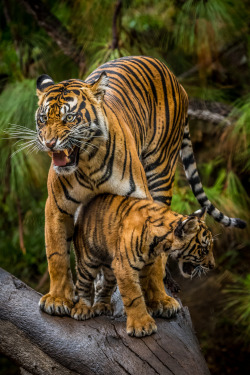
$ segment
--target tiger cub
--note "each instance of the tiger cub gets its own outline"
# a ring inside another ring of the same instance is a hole
[[[71,311],[71,316],[81,321],[103,313],[110,313],[112,309],[110,301],[112,292],[117,282],[123,302],[127,317],[127,334],[139,337],[151,334],[157,330],[155,322],[151,315],[169,318],[177,313],[180,308],[178,301],[166,294],[162,278],[158,280],[159,285],[158,294],[152,293],[149,276],[156,257],[163,253],[174,256],[178,260],[181,273],[185,277],[190,277],[199,272],[213,268],[215,264],[212,251],[213,243],[212,236],[204,222],[206,212],[202,211],[186,216],[170,211],[167,207],[149,200],[111,195],[100,195],[93,199],[79,214],[75,227],[74,244],[76,256],[78,277],[76,286],[79,297],[79,301]],[[104,277],[104,282],[101,289],[96,293],[92,307],[92,294],[94,281],[101,267]]]

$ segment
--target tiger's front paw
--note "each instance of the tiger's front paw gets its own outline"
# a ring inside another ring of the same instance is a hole
[[[98,302],[94,304],[92,309],[93,309],[94,316],[105,315],[113,315],[113,307],[111,303]]]
[[[72,309],[74,305],[73,300],[63,297],[59,297],[53,296],[49,293],[40,298],[39,305],[41,309],[42,310],[47,313],[51,315],[57,315],[61,316],[66,315],[70,315]]]
[[[77,320],[86,320],[92,317],[94,317],[94,314],[92,308],[82,301],[80,300],[73,308],[71,311],[71,317]]]
[[[141,337],[153,334],[157,331],[157,327],[154,320],[149,314],[145,315],[140,319],[136,319],[128,317],[127,320],[127,326],[126,330],[128,334],[128,335],[132,336]]]
[[[153,300],[148,302],[147,304],[148,312],[153,316],[157,316],[165,318],[169,318],[177,314],[181,307],[177,300],[171,297],[166,296],[166,297],[160,300]]]

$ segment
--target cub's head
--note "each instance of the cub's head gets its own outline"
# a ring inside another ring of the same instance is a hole
[[[206,208],[204,208],[187,217],[180,219],[174,231],[174,238],[172,246],[173,253],[172,254],[178,261],[179,268],[181,273],[184,277],[188,278],[205,273],[210,269],[213,269],[215,265],[215,261],[213,255],[213,240],[212,235],[205,223]]]
[[[93,84],[88,84],[76,79],[72,79],[55,84],[49,76],[45,75],[40,76],[37,80],[37,93],[39,100],[39,107],[36,113],[36,124],[40,149],[49,153],[53,160],[53,164],[55,171],[59,174],[68,174],[74,172],[77,168],[80,157],[82,153],[91,153],[97,146],[93,146],[92,143],[98,143],[98,139],[107,138],[107,130],[103,111],[102,107],[103,99],[108,83],[108,77],[104,71],[97,80]]]

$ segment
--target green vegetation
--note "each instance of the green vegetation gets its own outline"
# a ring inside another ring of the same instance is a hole
[[[250,282],[250,273],[244,277],[239,278],[235,278],[235,283],[229,287],[225,288],[224,292],[227,298],[227,302],[225,308],[228,315],[233,313],[235,320],[235,324],[239,327],[240,334],[237,340],[245,342],[246,345],[250,343]]]
[[[249,89],[250,77],[248,56],[250,51],[249,34],[250,4],[248,0],[165,0],[124,0],[119,8],[119,1],[110,0],[98,1],[81,0],[72,2],[68,0],[43,0],[48,13],[58,18],[56,24],[68,31],[71,45],[75,46],[82,58],[80,62],[57,44],[55,36],[47,34],[46,29],[15,0],[3,0],[0,12],[1,31],[0,50],[0,174],[2,182],[0,188],[0,238],[1,244],[0,265],[34,287],[38,285],[47,268],[44,246],[44,209],[46,197],[46,182],[49,163],[48,157],[31,146],[21,150],[24,145],[17,137],[23,126],[30,129],[28,141],[32,141],[32,133],[35,129],[34,113],[36,109],[35,80],[40,74],[47,73],[56,81],[77,77],[84,78],[99,65],[109,60],[123,56],[144,54],[155,57],[166,63],[179,79],[190,96],[197,102],[203,101],[205,110],[212,103],[215,112],[227,116],[223,106],[230,108],[228,118],[232,125],[206,123],[196,120],[191,120],[191,132],[196,157],[204,188],[210,200],[226,214],[247,220],[249,216],[250,132],[250,102]],[[221,233],[220,240],[215,242],[215,253],[218,265],[217,272],[230,271],[232,284],[225,287],[225,315],[216,319],[223,322],[224,330],[237,323],[240,332],[237,336],[242,344],[249,342],[250,310],[249,290],[250,284],[249,256],[246,251],[248,246],[246,231],[226,230],[209,218],[208,222],[214,233]],[[199,207],[188,185],[181,166],[177,170],[172,209],[185,213],[190,213]],[[203,331],[201,344],[209,356],[213,355],[207,344],[206,337],[209,333]],[[16,124],[16,132],[12,133],[13,139],[6,132],[12,124]],[[213,368],[213,373],[220,374],[219,362],[217,371]],[[48,288],[46,283],[40,290]]]

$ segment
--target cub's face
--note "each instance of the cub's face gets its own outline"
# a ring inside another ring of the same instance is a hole
[[[97,140],[107,138],[107,131],[104,114],[102,108],[103,97],[108,83],[108,79],[106,73],[102,73],[98,80],[92,84],[87,84],[79,80],[70,80],[55,84],[49,76],[45,75],[38,78],[37,83],[37,92],[39,99],[39,107],[36,113],[36,122],[38,138],[40,149],[48,153],[52,157],[54,170],[59,174],[69,174],[74,172],[77,168],[81,154],[90,152],[98,146],[92,146],[92,142],[98,143]]]
[[[215,264],[213,253],[213,241],[212,234],[204,222],[205,218],[205,212],[200,209],[198,215],[192,215],[179,222],[179,223],[175,230],[173,244],[174,256],[178,261],[179,268],[181,273],[184,277],[189,278],[205,273],[209,270],[214,268]]]

